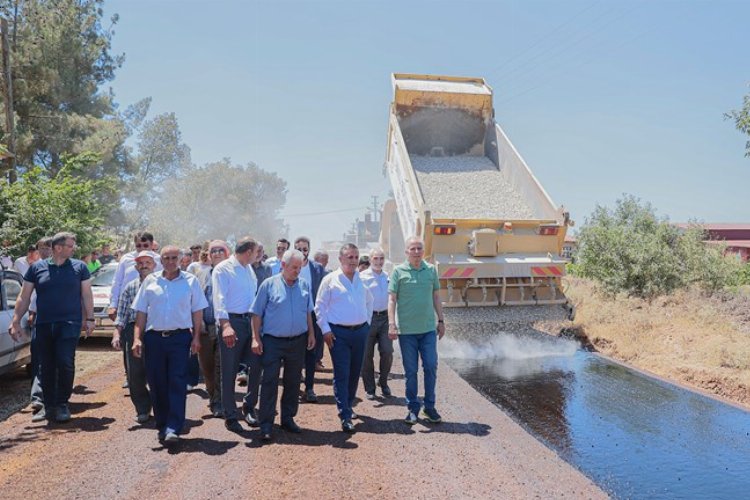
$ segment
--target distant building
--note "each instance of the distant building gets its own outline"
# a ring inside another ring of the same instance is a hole
[[[576,237],[568,233],[566,233],[561,253],[561,257],[573,262],[573,258],[577,249],[577,241]]]
[[[726,245],[725,253],[737,255],[742,262],[746,262],[750,261],[750,223],[708,223],[706,224],[699,224],[705,231],[705,239],[708,244],[722,244]],[[674,225],[681,229],[686,229],[692,226],[692,224],[682,223]]]

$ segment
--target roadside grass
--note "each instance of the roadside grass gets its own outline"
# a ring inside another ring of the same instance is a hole
[[[569,276],[566,280],[568,296],[576,306],[576,317],[572,327],[590,342],[599,352],[667,378],[698,387],[750,408],[750,290],[743,288],[710,296],[698,290],[682,290],[650,301],[619,295],[613,298],[599,293],[591,281]]]

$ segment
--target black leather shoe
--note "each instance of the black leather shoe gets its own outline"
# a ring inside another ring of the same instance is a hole
[[[272,439],[272,432],[270,431],[261,431],[261,440],[265,442],[270,442]]]
[[[238,421],[237,419],[229,419],[225,421],[225,425],[226,429],[232,432],[236,433],[240,433],[244,430],[243,429],[241,425]]]
[[[354,433],[355,429],[354,425],[350,419],[345,419],[347,420],[342,420],[342,430],[345,432],[350,433]]]
[[[302,431],[301,427],[296,424],[292,418],[281,423],[281,428],[289,432],[297,434],[301,433]]]

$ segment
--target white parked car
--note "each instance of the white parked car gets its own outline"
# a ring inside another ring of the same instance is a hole
[[[30,346],[31,342],[31,337],[26,314],[22,319],[21,325],[24,330],[24,336],[18,341],[14,341],[11,337],[9,331],[11,324],[16,301],[21,291],[23,279],[20,273],[12,270],[0,270],[0,375],[29,364],[31,360]]]
[[[92,276],[91,281],[94,304],[94,315],[97,327],[112,325],[107,316],[111,295],[111,290],[114,280],[117,267],[117,262],[113,262],[103,266],[94,272]]]

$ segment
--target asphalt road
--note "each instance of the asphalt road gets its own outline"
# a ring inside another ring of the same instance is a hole
[[[401,422],[405,414],[402,371],[397,369],[391,384],[396,397],[360,402],[355,409],[360,414],[354,435],[341,433],[332,393],[330,370],[322,372],[316,388],[321,397],[318,404],[301,404],[297,421],[305,431],[299,436],[276,429],[273,443],[261,444],[257,430],[248,429],[239,436],[224,429],[223,421],[209,416],[205,391],[199,389],[188,396],[188,430],[181,443],[168,449],[159,444],[152,423],[136,425],[132,405],[121,385],[123,379],[120,355],[93,343],[93,352],[106,360],[79,373],[71,405],[73,419],[67,424],[44,425],[30,422],[31,412],[27,406],[0,423],[0,490],[4,499],[51,498],[194,498],[235,497],[285,498],[313,495],[317,498],[515,498],[544,497],[607,498],[593,483],[546,448],[475,391],[444,364],[439,368],[438,407],[445,420],[440,425],[421,422],[412,428]],[[92,357],[85,348],[78,355],[78,361]]]

